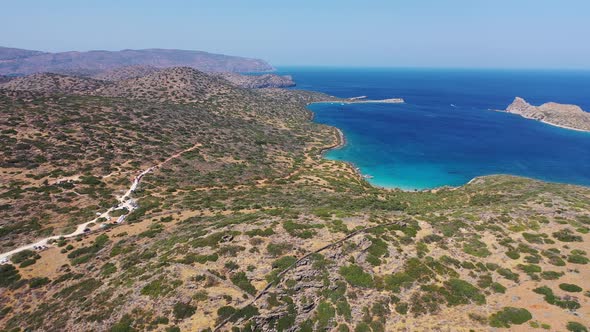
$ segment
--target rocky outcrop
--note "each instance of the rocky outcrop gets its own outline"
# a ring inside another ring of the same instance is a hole
[[[42,72],[51,72],[78,75],[95,75],[101,72],[116,68],[139,65],[160,68],[183,66],[191,67],[206,72],[237,72],[268,71],[274,69],[264,60],[216,54],[199,51],[164,49],[125,50],[119,51],[102,51],[46,53],[34,51],[0,48],[0,74],[7,75],[13,74],[24,75]]]
[[[220,77],[239,87],[252,89],[267,88],[279,88],[292,87],[296,85],[291,76],[288,75],[282,76],[274,74],[254,75],[243,75],[235,73],[220,73],[215,75]]]
[[[590,131],[590,113],[584,111],[578,106],[574,105],[560,104],[551,102],[538,106],[534,106],[528,103],[522,98],[516,97],[512,104],[507,107],[506,112],[516,114],[529,119],[533,119],[539,121],[549,124],[570,129],[584,131]]]

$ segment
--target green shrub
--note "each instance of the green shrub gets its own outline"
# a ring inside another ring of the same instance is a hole
[[[352,286],[368,288],[373,287],[373,279],[371,275],[365,272],[359,265],[352,264],[348,266],[342,266],[340,269],[340,273],[348,283],[352,285]]]
[[[319,330],[326,330],[331,328],[333,323],[332,321],[335,316],[335,310],[331,304],[327,302],[321,301],[316,310],[316,317],[317,323],[316,328]]]
[[[517,267],[520,270],[528,274],[534,273],[538,273],[542,271],[541,267],[537,265],[531,264],[526,265],[520,264],[518,264]]]
[[[357,324],[354,330],[354,332],[371,332],[372,330],[368,324],[364,322],[361,322]]]
[[[554,295],[553,291],[547,286],[544,286],[533,289],[533,292],[544,295],[544,299],[547,303],[558,306],[564,309],[575,310],[580,308],[580,304],[578,302],[571,300],[564,300]]]
[[[173,309],[173,313],[176,319],[183,319],[193,316],[196,311],[196,307],[193,306],[187,303],[179,302],[178,302],[174,305]]]
[[[560,285],[559,283],[559,288],[565,291],[570,292],[581,292],[583,289],[580,287],[574,284],[565,283],[561,283]]]
[[[583,240],[581,236],[577,235],[574,234],[572,230],[568,229],[563,229],[551,234],[558,240],[564,242],[583,242]]]
[[[271,256],[276,257],[282,256],[284,254],[292,249],[292,245],[288,243],[281,243],[277,244],[273,243],[269,243],[267,246],[267,251]]]
[[[36,277],[29,280],[29,286],[32,288],[38,288],[43,286],[49,283],[51,281],[46,277]]]
[[[35,251],[29,250],[24,250],[19,252],[12,255],[10,259],[12,263],[17,264],[19,264],[32,259],[34,263],[35,260],[40,258],[40,257]]]
[[[105,264],[104,264],[101,269],[101,274],[105,276],[111,275],[117,271],[116,265],[113,263],[109,262]]]
[[[131,326],[133,324],[133,320],[130,316],[126,314],[121,319],[121,320],[111,327],[110,331],[113,332],[133,332],[137,331]]]
[[[155,298],[166,295],[183,283],[180,280],[170,281],[166,279],[157,279],[152,281],[145,286],[141,290],[141,294],[148,296],[152,298]]]
[[[346,298],[343,298],[343,299],[336,302],[336,310],[339,315],[345,318],[345,320],[350,321],[352,317],[351,315],[352,311],[350,306],[348,302],[347,303]]]
[[[268,282],[278,282],[279,280],[278,275],[295,263],[297,260],[295,257],[291,256],[285,256],[278,259],[272,263],[272,267],[273,269],[271,273],[265,277]]]
[[[584,265],[589,263],[590,259],[584,256],[580,255],[570,255],[567,260],[569,263],[578,264],[582,264]]]
[[[499,283],[495,282],[491,285],[492,290],[497,293],[502,293],[502,294],[506,292],[506,287]]]
[[[500,268],[496,270],[498,274],[509,280],[511,280],[515,282],[518,282],[519,278],[518,274],[514,273],[509,269],[505,268]]]
[[[567,323],[566,327],[568,331],[577,332],[588,332],[588,329],[583,325],[577,322],[571,322],[571,321]]]
[[[404,315],[407,313],[408,309],[408,304],[404,302],[401,302],[397,304],[395,308],[396,312],[397,312],[400,314]]]
[[[256,289],[251,283],[244,272],[240,272],[233,274],[230,278],[233,284],[234,284],[241,289],[248,293],[252,295],[256,295]]]
[[[508,307],[504,307],[503,309],[491,315],[489,319],[490,326],[494,327],[503,328],[501,327],[508,328],[513,324],[520,325],[532,319],[531,313],[527,310],[523,308]]]
[[[267,237],[272,235],[276,233],[274,231],[271,226],[270,228],[262,229],[255,229],[248,231],[247,231],[244,233],[250,237],[259,236],[263,237]]]
[[[559,278],[565,274],[563,272],[549,271],[544,271],[541,273],[541,277],[546,280],[555,280]]]
[[[217,323],[219,323],[227,319],[236,313],[236,309],[234,307],[230,306],[222,306],[224,307],[220,307],[217,311],[218,316],[217,321]]]
[[[479,289],[468,282],[460,279],[451,278],[446,282],[444,283],[445,287],[448,292],[444,294],[447,301],[450,306],[462,304],[467,304],[471,302],[482,305],[486,303],[486,299],[484,295],[479,291]]]
[[[288,220],[283,223],[283,228],[292,236],[301,238],[306,239],[312,238],[316,234],[315,228],[320,228],[324,225],[313,225],[297,223],[293,221]]]
[[[512,259],[515,260],[521,257],[518,251],[514,250],[510,250],[506,252],[506,256],[507,256]]]
[[[476,239],[471,239],[471,240],[463,245],[463,251],[468,254],[478,257],[486,257],[490,255],[491,253],[487,248],[486,244]]]

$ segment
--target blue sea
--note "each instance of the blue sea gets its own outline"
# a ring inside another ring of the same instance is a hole
[[[302,68],[280,68],[279,73],[292,75],[299,89],[315,90],[339,97],[366,96],[370,99],[405,98],[406,104],[315,104],[308,106],[315,114],[315,121],[337,127],[343,131],[347,141],[345,146],[327,153],[326,158],[351,162],[359,168],[362,174],[371,176],[368,181],[377,186],[410,190],[463,185],[478,176],[494,174],[509,174],[549,181],[590,186],[590,134],[556,127],[510,114],[494,111],[505,109],[517,95],[536,105],[551,101],[578,105],[590,112],[590,71],[550,71],[403,69]]]

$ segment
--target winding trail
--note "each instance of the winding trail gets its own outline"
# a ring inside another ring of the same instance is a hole
[[[169,157],[163,161],[139,173],[133,180],[128,190],[118,199],[119,203],[115,206],[110,208],[93,219],[77,226],[74,232],[67,234],[50,236],[33,243],[22,246],[5,253],[0,254],[0,264],[5,264],[9,263],[9,258],[15,254],[27,250],[37,250],[40,246],[41,248],[49,246],[51,241],[57,240],[61,238],[72,238],[84,234],[89,225],[97,223],[101,218],[110,219],[110,213],[114,211],[126,208],[128,213],[120,217],[117,221],[118,224],[124,221],[124,217],[139,207],[131,197],[131,194],[136,190],[144,176],[172,160],[178,158],[183,154],[198,148],[202,144],[196,144],[191,147],[181,151]]]
[[[338,240],[306,254],[300,258],[277,275],[277,278],[273,281],[269,282],[252,300],[248,302],[235,312],[220,323],[214,328],[214,331],[218,331],[226,324],[233,319],[235,315],[239,312],[239,310],[253,304],[264,295],[288,272],[295,268],[303,261],[311,256],[336,246],[360,234],[368,232],[377,228],[398,225],[406,228],[408,219],[402,221],[396,221],[369,227],[355,231]]]

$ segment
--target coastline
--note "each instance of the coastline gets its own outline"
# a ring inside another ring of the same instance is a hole
[[[359,180],[366,182],[370,186],[384,190],[391,191],[414,192],[431,192],[447,188],[449,188],[453,190],[458,189],[469,184],[479,178],[477,177],[472,179],[467,183],[463,185],[455,187],[449,186],[444,186],[428,189],[405,189],[397,187],[383,187],[369,182],[367,178],[354,163],[349,161],[336,160],[349,166],[353,173],[353,174],[357,176]],[[326,125],[334,130],[334,134],[336,137],[336,142],[331,145],[320,149],[319,154],[321,158],[325,158],[325,154],[330,150],[337,149],[344,147],[347,143],[346,138],[342,130],[334,126]],[[314,104],[336,104],[340,102],[329,102],[322,101],[318,102],[312,102],[307,104],[307,106]],[[310,121],[315,122],[315,112],[308,108],[308,110],[311,114]]]
[[[476,176],[464,184],[456,186],[452,186],[446,185],[428,189],[405,189],[397,187],[386,187],[377,185],[368,181],[366,177],[353,162],[340,160],[335,160],[333,161],[341,162],[349,166],[353,174],[357,176],[359,180],[366,182],[369,185],[376,188],[388,191],[415,192],[428,192],[435,193],[441,190],[450,190],[452,191],[461,189],[470,185],[482,178],[492,176],[515,176],[508,174],[493,174],[481,176]],[[325,154],[330,150],[342,148],[346,145],[346,138],[342,130],[334,126],[328,126],[334,129],[334,134],[336,137],[336,143],[326,147],[321,148],[319,154],[321,158],[325,158]],[[315,112],[308,110],[312,113],[311,121],[314,121],[315,116]]]
[[[590,130],[588,130],[576,128],[566,126],[553,123],[543,120],[537,120],[532,118],[528,118],[521,115],[523,117],[527,119],[534,120],[549,125],[557,127],[564,129],[577,131],[579,132],[590,133]]]
[[[323,158],[325,154],[329,151],[334,149],[338,149],[344,147],[346,144],[346,139],[342,130],[336,127],[331,126],[329,126],[335,130],[336,134],[335,133],[336,139],[336,143],[330,146],[322,148],[320,151],[320,154]]]
[[[571,130],[579,132],[590,133],[590,130],[571,127],[554,123],[543,119],[537,119],[530,117],[525,116],[521,114],[512,112],[509,112],[505,110],[491,110],[493,111],[503,113],[512,114],[528,120],[530,120],[546,124],[552,126],[564,129]]]

